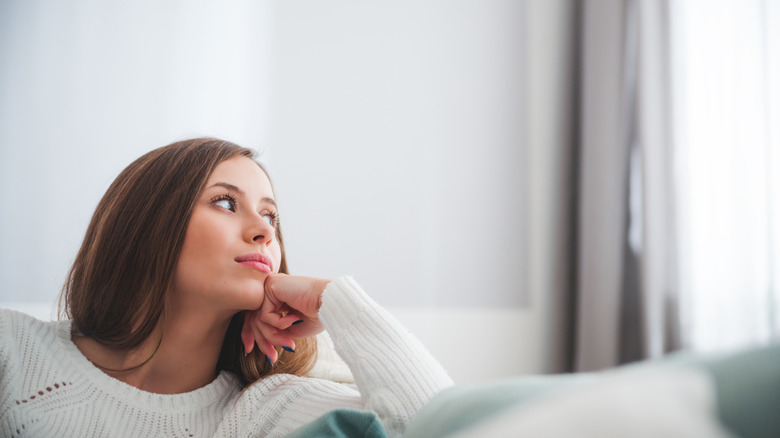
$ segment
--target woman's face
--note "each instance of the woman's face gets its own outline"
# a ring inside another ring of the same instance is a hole
[[[258,309],[262,302],[264,294],[264,281],[268,274],[278,272],[281,259],[281,249],[275,234],[277,210],[270,181],[264,171],[252,160],[242,156],[224,161],[215,168],[198,200],[190,219],[174,277],[173,299],[180,305],[205,306],[209,309],[234,311]]]

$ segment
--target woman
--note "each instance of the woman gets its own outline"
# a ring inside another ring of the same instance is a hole
[[[400,434],[420,407],[452,381],[430,354],[348,277],[330,280],[288,275],[273,187],[252,151],[218,139],[195,139],[171,144],[143,155],[120,174],[99,203],[65,285],[61,301],[68,319],[48,324],[9,310],[0,312],[0,436],[281,436],[338,407],[375,411],[389,434]],[[315,360],[315,334],[327,328],[340,355],[352,370],[360,393],[335,382],[305,377]]]

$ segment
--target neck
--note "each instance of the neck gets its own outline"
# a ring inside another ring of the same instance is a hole
[[[202,387],[213,381],[217,377],[216,366],[230,319],[220,318],[200,312],[193,311],[188,313],[179,312],[165,317],[146,340],[138,347],[129,351],[118,350],[107,347],[89,338],[83,337],[74,338],[75,343],[86,357],[107,374],[130,385],[149,392],[164,394],[172,394],[188,392]]]

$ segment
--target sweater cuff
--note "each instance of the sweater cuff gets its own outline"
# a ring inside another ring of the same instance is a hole
[[[343,276],[329,283],[322,294],[322,305],[319,311],[319,317],[325,327],[331,330],[336,326],[345,327],[350,325],[353,321],[358,320],[360,316],[367,309],[375,305],[373,301],[362,289],[351,276]]]

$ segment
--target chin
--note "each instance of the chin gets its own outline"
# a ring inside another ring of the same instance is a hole
[[[264,297],[264,293],[262,286],[257,290],[245,289],[239,293],[240,297],[238,303],[241,310],[254,310],[258,309],[261,305],[263,301]]]

